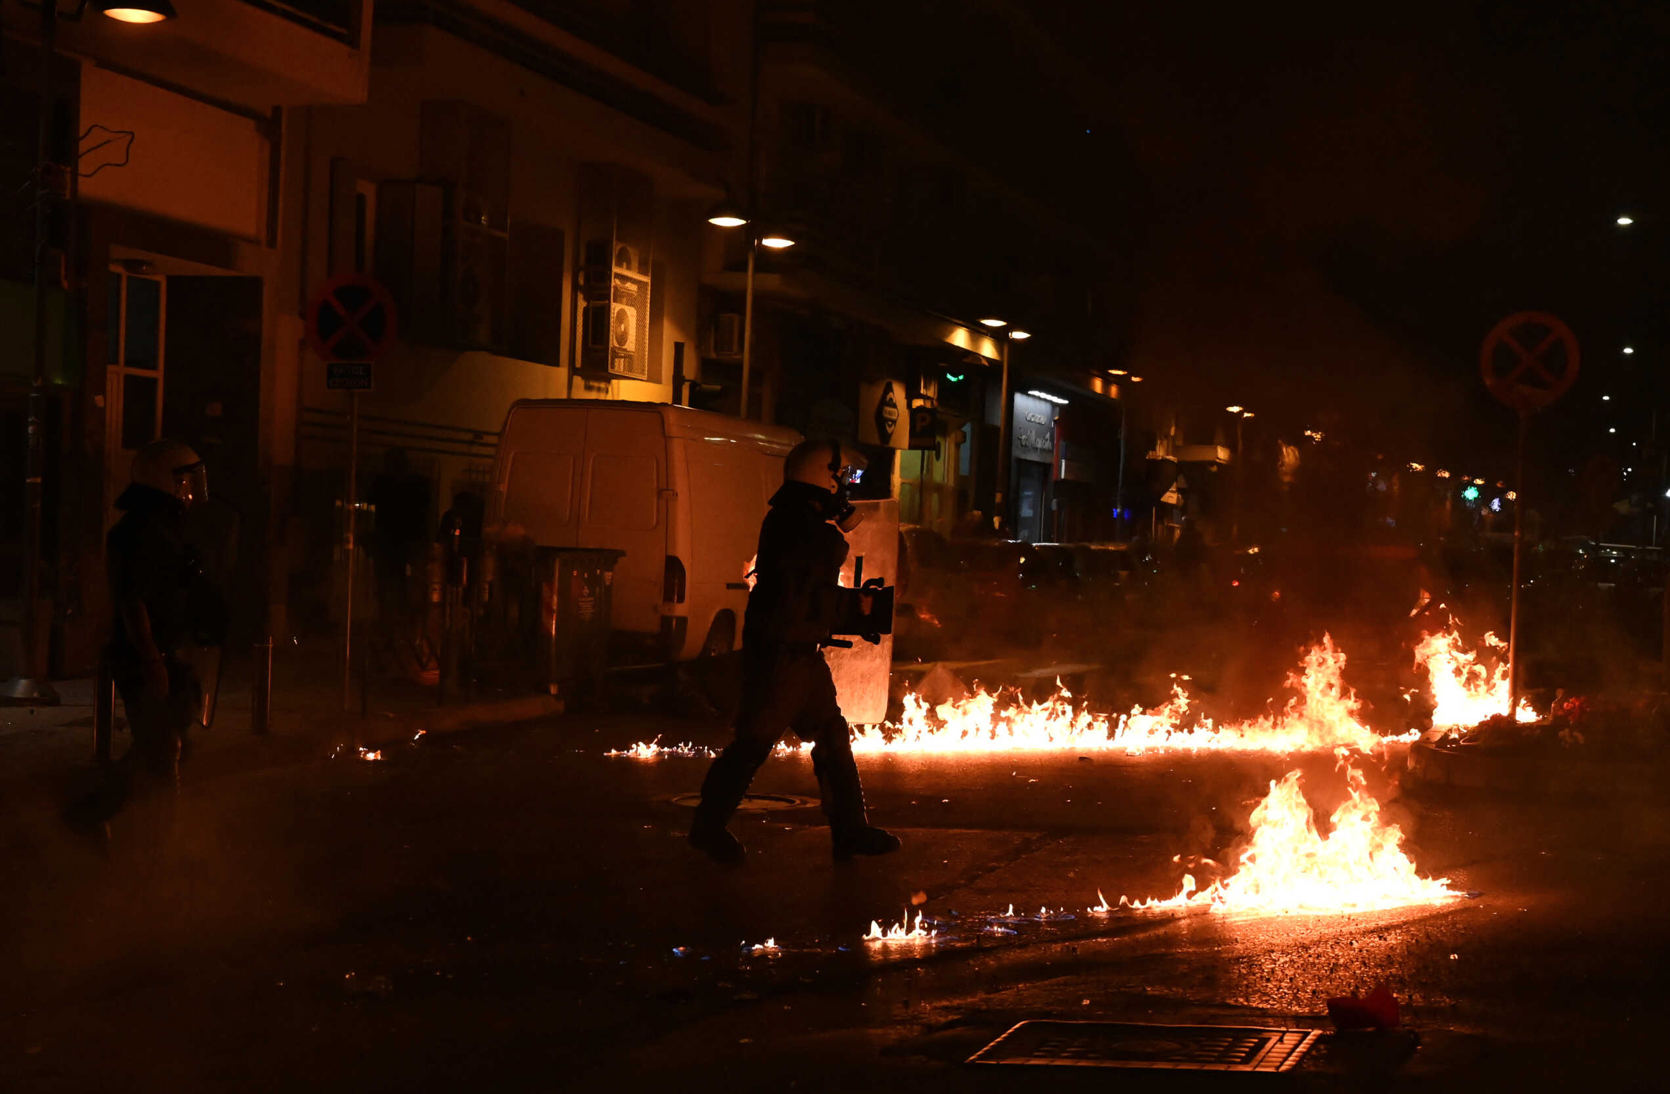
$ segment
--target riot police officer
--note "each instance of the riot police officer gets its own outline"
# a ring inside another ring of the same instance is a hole
[[[112,635],[104,656],[123,704],[133,742],[99,793],[72,806],[67,817],[74,825],[100,832],[134,789],[167,792],[176,790],[183,741],[203,699],[202,684],[180,655],[187,644],[219,644],[225,637],[225,604],[206,576],[183,531],[187,509],[207,499],[205,464],[191,448],[177,441],[157,440],[139,450],[133,460],[130,483],[114,504],[124,513],[107,535],[107,561],[113,608]]]
[[[710,766],[688,842],[721,863],[741,862],[746,849],[726,827],[754,776],[780,738],[789,730],[814,743],[812,755],[836,860],[897,851],[899,839],[869,824],[847,723],[840,709],[832,676],[821,650],[843,618],[869,614],[871,596],[839,585],[839,574],[849,549],[844,535],[863,519],[847,498],[847,487],[863,473],[864,457],[835,441],[806,441],[793,449],[785,461],[783,486],[771,499],[760,533],[755,566],[756,583],[748,598],[743,633],[743,695],[733,742]]]

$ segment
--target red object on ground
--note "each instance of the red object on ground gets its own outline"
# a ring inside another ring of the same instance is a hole
[[[1355,995],[1327,999],[1328,1013],[1336,1028],[1341,1031],[1351,1030],[1393,1028],[1399,1025],[1399,1009],[1397,999],[1385,984],[1381,983],[1360,999]]]

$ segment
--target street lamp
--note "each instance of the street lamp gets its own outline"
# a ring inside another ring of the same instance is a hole
[[[708,223],[723,228],[731,228],[743,226],[748,223],[748,218],[744,210],[734,202],[727,198],[712,209],[707,216]]]
[[[742,369],[739,416],[748,419],[751,369],[752,318],[756,259],[759,246],[778,251],[795,246],[796,241],[780,231],[755,231],[750,238],[747,257],[743,327]],[[735,205],[727,201],[714,208],[707,218],[709,224],[728,229],[749,225],[752,221]]]
[[[998,473],[992,517],[994,529],[1000,527],[1006,510],[1006,498],[1008,490],[1010,466],[1012,461],[1011,446],[1013,411],[1010,384],[1010,343],[1017,341],[1023,341],[1031,337],[1031,333],[1020,329],[1011,329],[1000,344],[1001,382],[1000,407],[1000,429],[998,459]],[[989,314],[977,321],[983,325],[993,329],[1008,326],[1007,321]]]
[[[105,0],[96,5],[104,15],[118,21],[135,24],[148,24],[171,20],[178,14],[169,0]]]
[[[39,120],[36,155],[33,378],[27,398],[26,453],[24,472],[24,566],[21,613],[21,659],[19,675],[0,684],[0,705],[50,706],[59,704],[59,695],[47,680],[46,652],[40,640],[40,605],[43,481],[46,470],[45,436],[47,412],[48,281],[58,281],[50,245],[53,216],[63,198],[54,192],[54,178],[74,170],[74,165],[55,165],[52,161],[52,114],[56,98],[54,82],[57,24],[61,17],[77,21],[88,7],[85,0],[68,16],[60,16],[56,0],[43,0],[39,5]],[[122,3],[98,3],[98,9],[115,20],[153,24],[175,16],[169,0],[128,0]]]
[[[1239,543],[1239,522],[1242,510],[1245,481],[1245,473],[1243,463],[1244,448],[1243,443],[1243,424],[1245,420],[1253,417],[1254,413],[1239,405],[1230,405],[1224,409],[1236,417],[1235,492],[1235,500],[1232,521],[1232,541]]]

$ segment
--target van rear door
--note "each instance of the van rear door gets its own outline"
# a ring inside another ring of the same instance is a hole
[[[652,408],[606,407],[586,410],[585,485],[580,508],[579,546],[615,548],[627,552],[616,564],[612,595],[613,628],[617,630],[659,634],[667,535],[662,492],[667,487],[666,442],[661,415]]]
[[[559,406],[516,407],[510,415],[500,441],[495,484],[497,509],[494,517],[521,526],[538,546],[576,546],[579,510],[580,480],[586,433],[586,410]]]

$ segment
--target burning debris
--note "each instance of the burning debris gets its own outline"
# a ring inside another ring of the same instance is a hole
[[[1049,750],[1116,751],[1137,754],[1153,750],[1269,752],[1283,754],[1347,747],[1370,752],[1391,741],[1415,741],[1417,733],[1382,738],[1360,721],[1360,700],[1342,680],[1346,655],[1326,636],[1306,652],[1299,670],[1288,677],[1287,686],[1297,693],[1281,711],[1246,722],[1218,725],[1208,718],[1190,719],[1191,698],[1181,682],[1173,684],[1172,698],[1158,708],[1114,717],[1095,713],[1074,703],[1072,695],[1062,687],[1048,699],[1030,703],[1017,698],[1001,706],[1002,694],[978,690],[968,697],[931,708],[913,693],[905,697],[905,715],[900,725],[855,728],[853,747],[857,753],[982,753]]]
[[[687,742],[678,744],[662,745],[658,742],[662,739],[658,736],[649,742],[637,742],[624,749],[606,751],[605,756],[650,760],[668,757],[701,758],[712,758],[717,754],[713,749]]]
[[[1510,691],[1506,656],[1507,644],[1489,632],[1483,638],[1484,648],[1498,655],[1494,669],[1480,662],[1480,651],[1466,649],[1453,618],[1447,629],[1435,634],[1424,634],[1414,651],[1415,664],[1426,669],[1434,705],[1432,724],[1435,729],[1467,729],[1508,713]],[[1526,701],[1521,699],[1514,717],[1520,723],[1534,722],[1538,717]]]
[[[915,943],[933,941],[937,936],[937,928],[924,928],[922,914],[918,912],[912,925],[909,909],[906,908],[903,921],[883,930],[878,921],[872,920],[869,933],[861,937],[867,943],[885,943],[908,942]]]
[[[1141,910],[1207,908],[1214,912],[1266,915],[1327,914],[1381,910],[1466,895],[1450,886],[1448,878],[1423,879],[1401,847],[1403,836],[1397,824],[1382,822],[1379,802],[1366,791],[1366,780],[1340,750],[1340,766],[1345,772],[1349,797],[1331,816],[1329,835],[1319,835],[1312,811],[1301,791],[1299,770],[1270,783],[1270,792],[1251,814],[1252,836],[1235,873],[1200,890],[1192,874],[1185,874],[1179,892],[1172,898],[1132,901],[1122,895],[1118,906]],[[1098,892],[1101,903],[1090,911],[1107,913],[1114,910]]]
[[[1058,684],[1056,694],[1034,703],[1004,692],[978,689],[971,695],[932,706],[914,692],[904,696],[904,716],[898,724],[854,727],[852,747],[859,754],[987,754],[1032,751],[1107,751],[1137,754],[1154,751],[1298,753],[1350,747],[1368,754],[1389,744],[1417,741],[1420,731],[1382,736],[1362,722],[1360,699],[1342,679],[1347,656],[1327,636],[1306,651],[1299,667],[1285,683],[1295,694],[1281,710],[1249,721],[1218,725],[1209,718],[1191,715],[1192,700],[1184,685],[1191,678],[1174,674],[1171,699],[1150,711],[1137,706],[1125,715],[1101,714],[1075,702],[1073,695]],[[638,759],[677,757],[712,758],[713,750],[691,744],[661,745],[659,737],[605,755]],[[810,751],[811,743],[781,741],[773,749],[778,756]]]
[[[744,940],[741,944],[742,951],[748,955],[774,955],[780,953],[780,948],[776,943],[774,937],[770,937],[762,943],[751,945]]]

